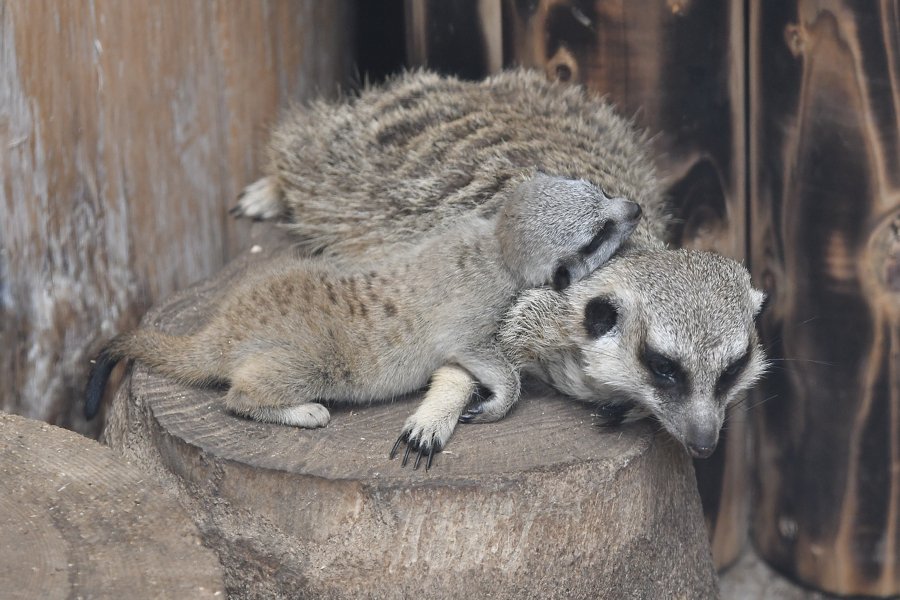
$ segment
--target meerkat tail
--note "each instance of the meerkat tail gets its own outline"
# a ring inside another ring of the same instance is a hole
[[[94,418],[98,412],[105,388],[111,373],[114,368],[120,359],[113,357],[105,348],[94,361],[90,372],[85,394],[86,394],[86,400],[84,408],[84,416],[86,420],[90,420]]]
[[[90,420],[97,414],[108,379],[113,369],[120,360],[126,358],[136,359],[145,363],[152,369],[169,376],[183,383],[192,385],[210,383],[227,379],[219,362],[212,359],[211,344],[207,344],[198,336],[174,336],[146,329],[141,329],[116,336],[98,356],[91,371],[86,389],[85,418]]]

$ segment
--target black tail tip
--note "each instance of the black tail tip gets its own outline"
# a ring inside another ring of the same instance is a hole
[[[98,413],[108,379],[118,360],[110,354],[107,350],[103,350],[95,360],[89,376],[85,394],[86,398],[84,408],[84,415],[87,420],[93,419]]]

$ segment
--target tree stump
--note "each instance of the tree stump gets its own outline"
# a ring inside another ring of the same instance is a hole
[[[690,460],[677,444],[646,422],[607,431],[595,424],[590,407],[544,393],[526,396],[506,419],[491,425],[461,425],[429,471],[401,468],[399,459],[390,462],[386,455],[415,404],[413,400],[359,407],[333,407],[329,427],[311,431],[256,423],[225,413],[219,390],[182,387],[138,365],[114,401],[106,432],[108,442],[159,475],[186,505],[226,569],[226,586],[233,597],[356,597],[501,598],[711,598],[717,596],[717,585]],[[213,279],[189,289],[147,315],[145,325],[185,334],[208,317],[217,297],[245,270],[282,256],[281,242],[272,242],[274,250],[244,254]]]
[[[173,498],[165,494],[158,484],[109,450],[80,435],[44,423],[0,413],[0,591],[3,598],[44,599],[67,598],[203,598],[224,597],[222,574],[214,553],[200,545],[199,532]]]

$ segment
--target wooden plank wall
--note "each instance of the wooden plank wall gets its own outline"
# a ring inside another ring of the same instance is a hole
[[[160,0],[153,2],[58,2],[54,0],[0,1],[0,350],[0,409],[91,432],[77,414],[90,354],[101,340],[135,324],[147,306],[180,287],[214,272],[247,241],[247,225],[234,225],[225,214],[240,188],[258,175],[259,152],[267,127],[286,102],[333,91],[348,78],[352,53],[350,3],[284,0],[195,2]]]
[[[740,260],[745,254],[746,171],[743,1],[710,2],[631,0],[544,0],[528,2],[504,0],[504,32],[505,62],[540,68],[551,78],[578,82],[607,96],[622,112],[653,133],[656,153],[676,221],[673,241],[676,245],[717,251]],[[721,568],[735,561],[746,539],[747,487],[747,448],[746,419],[742,406],[732,413],[719,448],[711,459],[694,461],[717,566]]]
[[[753,530],[758,551],[778,569],[814,587],[843,595],[900,597],[900,3],[893,1],[796,0],[781,2],[752,3],[750,47],[752,214],[752,266],[771,295],[771,308],[761,323],[774,365],[761,390],[758,426],[757,487],[759,496]]]

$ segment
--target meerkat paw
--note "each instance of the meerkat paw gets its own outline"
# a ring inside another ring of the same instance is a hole
[[[399,437],[394,444],[389,454],[391,460],[395,457],[401,444],[405,444],[406,448],[400,466],[406,466],[411,451],[416,451],[416,457],[412,469],[417,469],[422,459],[426,456],[425,471],[429,470],[432,464],[434,455],[442,450],[453,433],[458,416],[454,414],[441,417],[424,418],[418,412],[408,418]]]
[[[496,395],[491,395],[486,398],[482,395],[475,395],[473,402],[459,418],[459,421],[463,423],[485,423],[498,421],[506,415],[513,405],[497,398]]]
[[[234,218],[250,218],[256,221],[274,219],[282,213],[282,206],[280,201],[275,179],[271,177],[263,177],[243,189],[238,198],[238,203],[228,211]]]
[[[226,404],[233,413],[261,422],[277,424],[312,429],[326,426],[330,420],[330,414],[327,408],[320,404],[310,402],[292,406],[283,407],[261,406],[253,406],[243,393],[231,389],[226,397]]]

